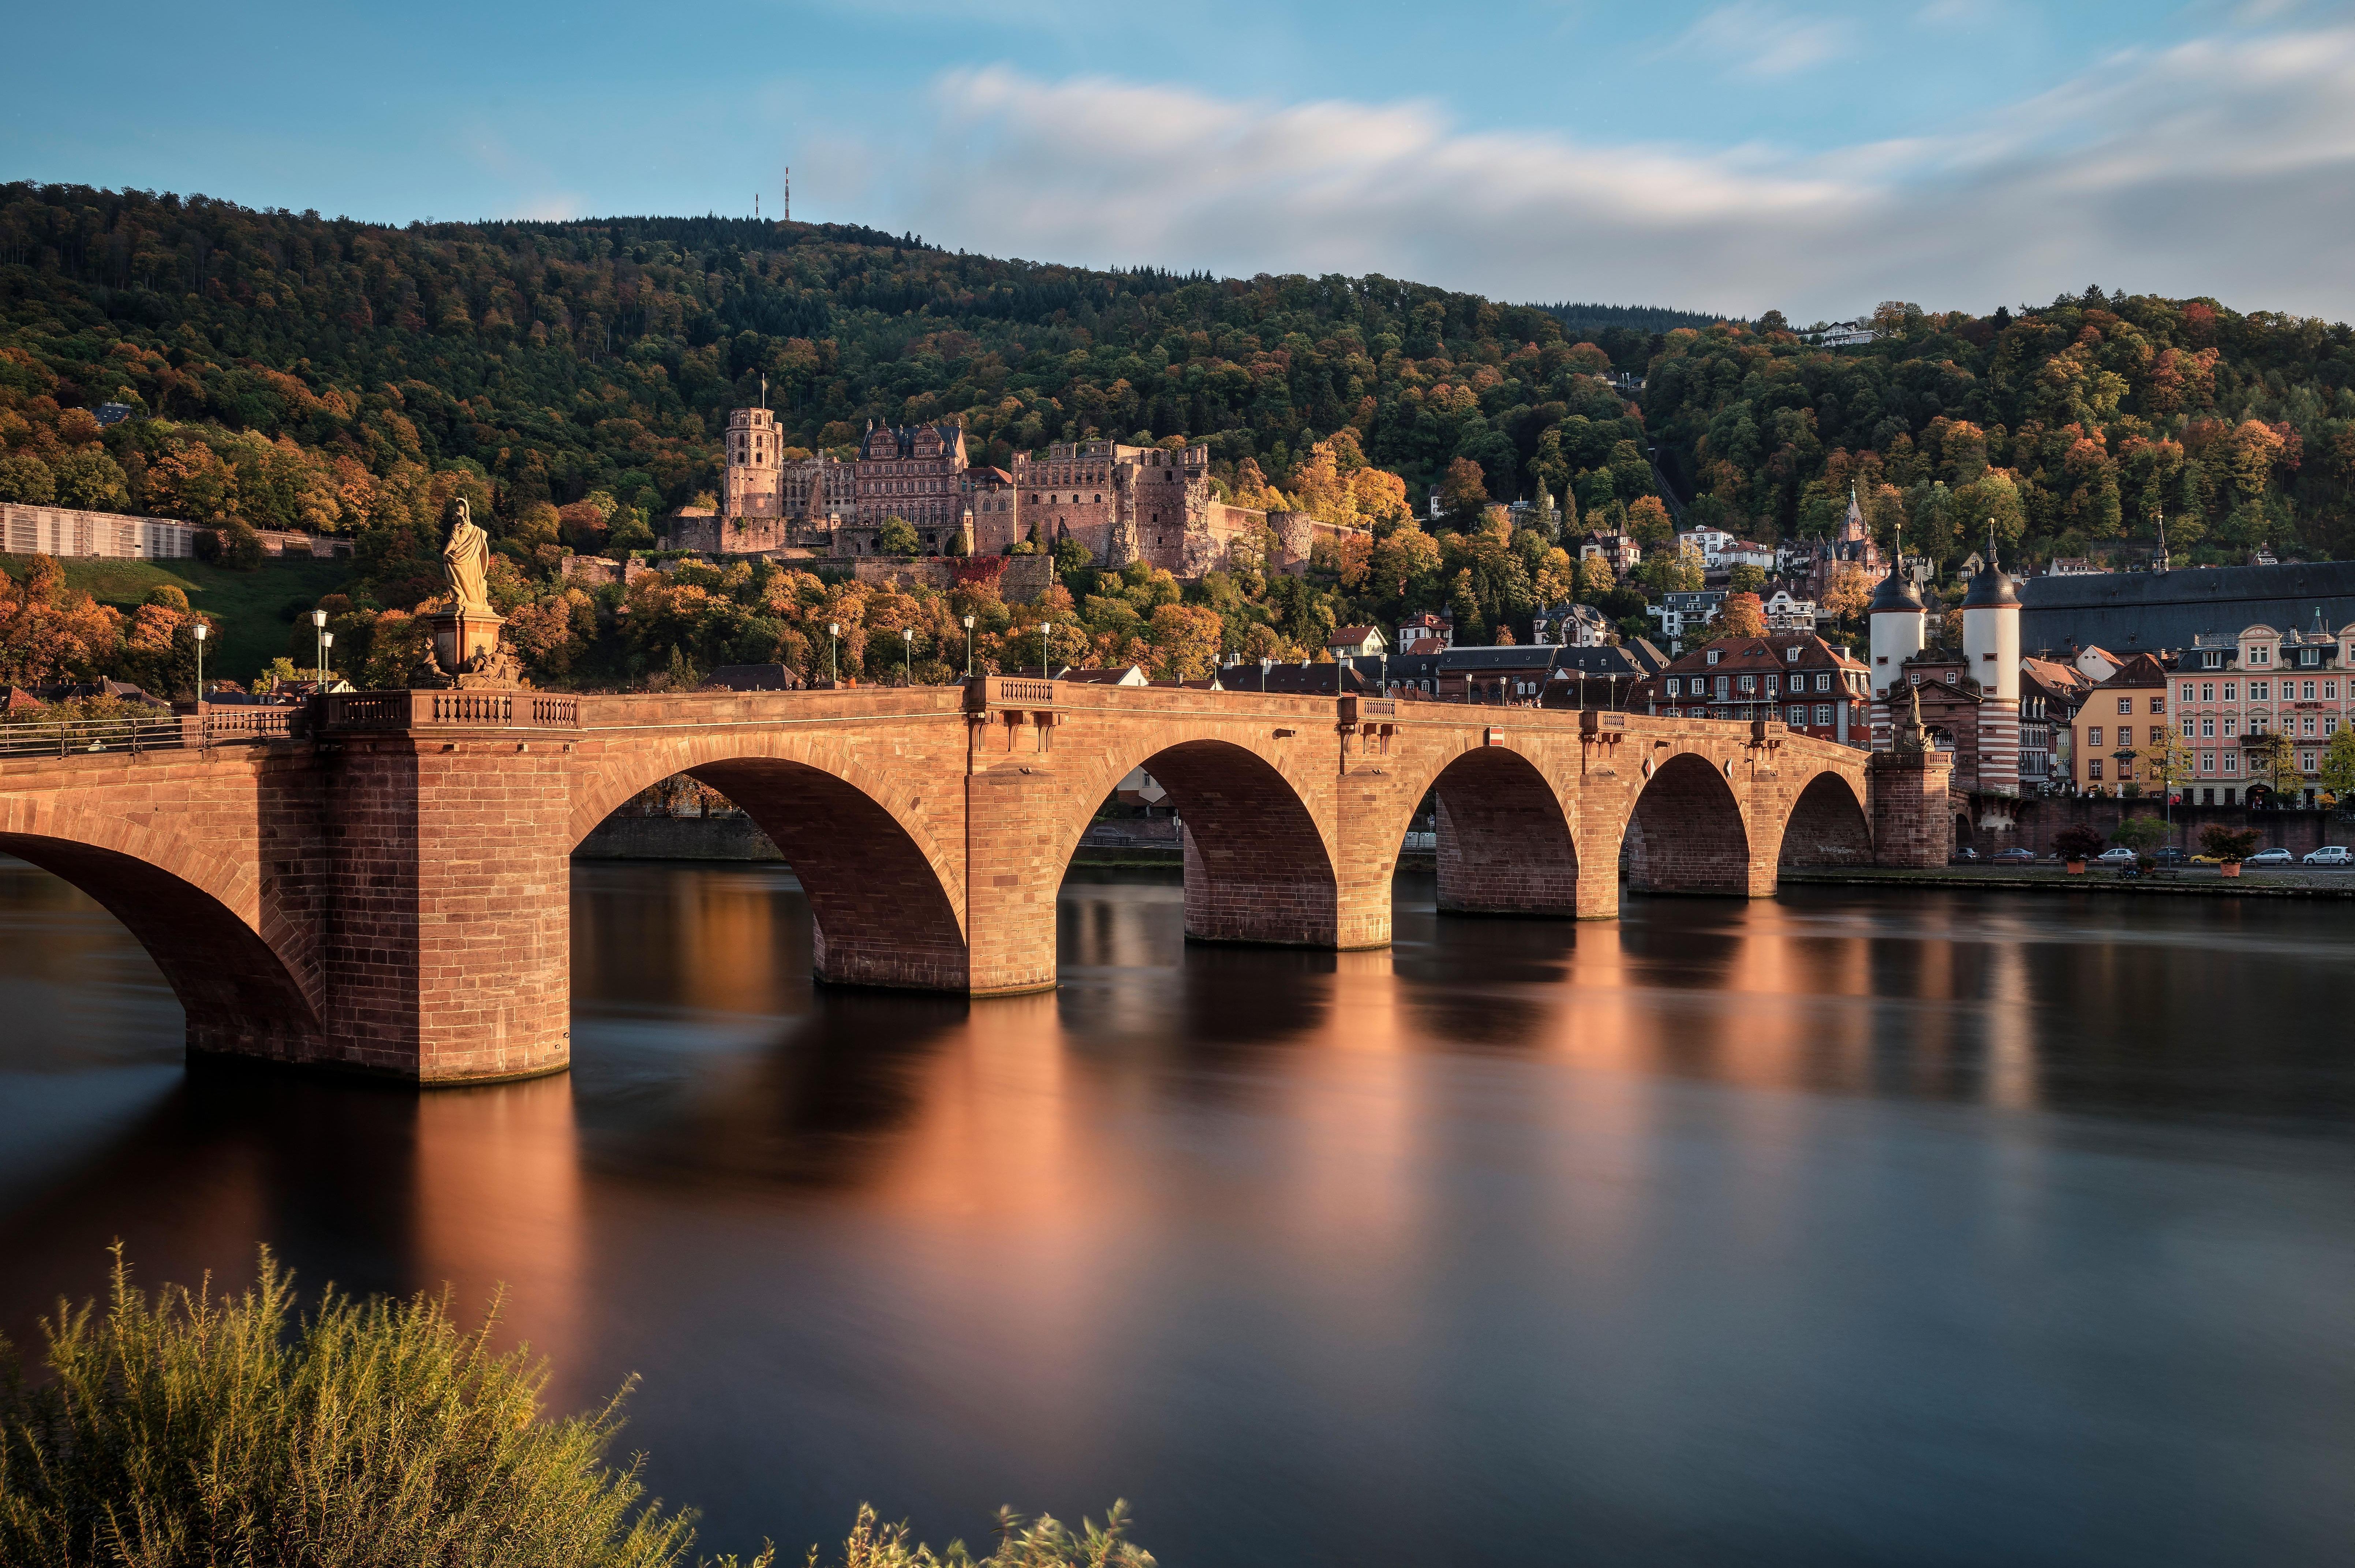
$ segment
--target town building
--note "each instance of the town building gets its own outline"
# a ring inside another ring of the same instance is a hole
[[[1646,613],[1659,623],[1662,636],[1674,642],[1718,617],[1728,592],[1724,589],[1704,589],[1693,591],[1673,591],[1664,593],[1659,603],[1647,605]]]
[[[2020,787],[2023,795],[2069,789],[2073,769],[2073,719],[2094,683],[2072,665],[2030,656],[2021,659],[2020,699]]]
[[[1596,605],[1569,603],[1540,606],[1532,613],[1532,642],[1573,646],[1594,647],[1605,646],[1615,632],[1612,623]]]
[[[1386,645],[1380,628],[1363,625],[1338,627],[1328,636],[1327,649],[1337,658],[1375,656],[1386,652]]]
[[[16,554],[44,554],[59,558],[91,557],[112,559],[187,559],[195,556],[197,538],[207,527],[166,518],[123,515],[64,507],[0,503],[0,550]],[[255,530],[264,555],[325,558],[352,552],[353,541],[348,538],[281,530]]]
[[[1454,628],[1452,614],[1444,617],[1427,612],[1400,624],[1397,635],[1397,648],[1401,654],[1432,654],[1454,645]]]
[[[1868,529],[1858,496],[1852,486],[1850,503],[1838,532],[1831,538],[1787,541],[1778,552],[1777,571],[1802,580],[1806,596],[1820,601],[1845,572],[1860,571],[1870,581],[1881,575],[1882,558]]]
[[[1815,600],[1796,598],[1787,587],[1779,587],[1762,600],[1762,608],[1767,629],[1773,632],[1813,632],[1819,621],[1818,607]]]
[[[1656,678],[1646,681],[1634,700],[1643,710],[1672,717],[1780,720],[1793,731],[1863,748],[1869,741],[1868,717],[1871,702],[1870,668],[1845,650],[1811,633],[1723,637],[1669,662]]]
[[[2110,677],[2094,685],[2073,720],[2073,751],[2076,765],[2074,782],[2080,792],[2111,794],[2139,790],[2151,777],[2149,749],[2167,743],[2169,672],[2158,657],[2147,653],[2134,656]]]
[[[2276,791],[2268,752],[2278,743],[2287,748],[2307,799],[2318,793],[2320,765],[2333,736],[2355,721],[2355,623],[2328,630],[2318,610],[2306,631],[2283,631],[2263,623],[2246,626],[2230,637],[2199,637],[2175,658],[2170,676],[2174,690],[2173,715],[2188,760],[2182,792],[2202,804],[2242,804],[2251,789]]]
[[[2064,575],[2057,571],[2021,584],[2023,643],[2031,649],[2064,650],[2102,645],[2121,656],[2160,649],[2188,649],[2199,639],[2230,638],[2248,625],[2304,626],[2319,609],[2327,626],[2355,621],[2355,560]]]
[[[1573,553],[1582,560],[1590,557],[1600,557],[1616,577],[1623,578],[1639,565],[1643,557],[1641,546],[1633,537],[1620,532],[1588,531],[1579,541]]]

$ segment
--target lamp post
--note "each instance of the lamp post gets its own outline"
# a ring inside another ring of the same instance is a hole
[[[1263,695],[1267,691],[1266,682],[1273,660],[1263,656],[1260,661],[1262,676],[1262,683],[1261,690]]]
[[[194,623],[192,629],[196,657],[196,696],[200,721],[202,718],[205,689],[203,672],[204,647],[208,635],[208,626],[200,620]]]
[[[315,609],[310,613],[314,629],[314,637],[318,638],[316,664],[318,667],[318,677],[324,685],[325,658],[325,628],[327,619],[327,613],[323,609]]]
[[[829,623],[827,628],[829,635],[829,688],[838,688],[838,640],[840,633],[839,623]]]
[[[1039,627],[1041,640],[1041,659],[1042,679],[1049,680],[1052,678],[1049,662],[1049,639],[1054,626],[1051,622],[1042,622]]]
[[[967,613],[962,618],[967,639],[967,660],[966,677],[969,681],[974,676],[974,635],[975,624],[975,616]]]
[[[903,686],[911,686],[912,628],[903,628],[900,634],[903,641]]]
[[[324,632],[320,634],[321,658],[320,683],[323,696],[326,688],[334,637],[333,634]]]

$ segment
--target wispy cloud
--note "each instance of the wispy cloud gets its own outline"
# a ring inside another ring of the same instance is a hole
[[[2355,206],[2339,198],[2355,176],[2355,27],[2257,37],[2212,37],[2159,53],[2117,56],[2068,84],[1936,135],[1800,157],[1757,146],[1710,151],[1665,144],[1603,145],[1550,134],[1467,132],[1430,102],[1268,102],[1095,77],[1049,82],[1001,66],[951,74],[936,83],[939,121],[930,149],[885,162],[920,174],[876,195],[937,240],[1006,253],[1106,263],[1145,261],[1220,271],[1380,272],[1515,298],[1610,297],[1833,315],[1891,296],[1986,308],[2093,281],[2345,316],[2355,314],[2355,283],[2340,261],[2355,240]]]
[[[1680,36],[1678,47],[1706,55],[1727,65],[1736,74],[1764,79],[1782,78],[1833,61],[1849,53],[1855,44],[1854,28],[1845,20],[1796,15],[1759,0],[1736,0],[1703,14]]]

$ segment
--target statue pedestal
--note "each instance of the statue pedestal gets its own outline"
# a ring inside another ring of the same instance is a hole
[[[519,684],[519,664],[501,645],[504,618],[493,613],[452,610],[434,613],[429,617],[436,662],[443,675],[458,687],[512,687]]]

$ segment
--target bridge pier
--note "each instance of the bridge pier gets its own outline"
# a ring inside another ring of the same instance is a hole
[[[483,727],[442,737],[370,736],[327,747],[324,893],[330,912],[324,947],[330,1061],[432,1083],[496,1081],[560,1070],[570,1063],[570,868],[568,747],[559,741],[515,738]]]

